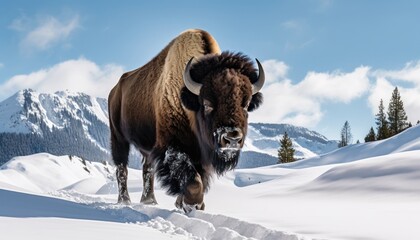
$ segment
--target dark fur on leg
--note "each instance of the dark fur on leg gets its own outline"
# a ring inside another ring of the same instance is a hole
[[[116,174],[117,176],[118,188],[119,190],[118,203],[127,204],[127,205],[132,203],[131,202],[128,191],[127,185],[128,173],[127,166],[122,164],[121,164],[117,166]]]
[[[118,185],[119,196],[118,197],[118,203],[130,204],[131,203],[129,195],[127,186],[128,172],[127,168],[128,160],[129,149],[130,147],[129,143],[121,138],[122,137],[118,138],[114,131],[111,125],[111,150],[114,163],[117,167],[116,174]]]
[[[154,173],[153,169],[152,164],[148,162],[146,158],[144,158],[143,169],[143,192],[141,198],[141,203],[146,204],[150,204],[154,205],[158,203],[157,202],[154,193]]]
[[[162,186],[167,189],[167,193],[170,195],[178,195],[184,193],[188,184],[193,181],[196,175],[196,170],[191,162],[190,157],[186,154],[182,152],[171,147],[170,147],[164,152],[162,152],[160,157],[155,158],[156,166],[156,174],[160,181]]]

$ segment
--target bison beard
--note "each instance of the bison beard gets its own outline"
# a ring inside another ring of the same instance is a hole
[[[226,172],[235,168],[238,162],[240,154],[240,151],[236,149],[219,149],[216,154],[214,158],[212,164],[217,174],[220,175],[224,174]]]

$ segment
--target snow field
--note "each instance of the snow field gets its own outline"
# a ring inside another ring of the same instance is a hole
[[[129,206],[115,204],[117,197],[117,186],[113,174],[114,170],[111,166],[100,163],[84,162],[80,158],[64,156],[59,157],[48,154],[40,154],[15,158],[0,168],[0,225],[3,237],[24,239],[32,236],[36,230],[53,228],[52,235],[45,235],[45,239],[70,238],[108,239],[119,234],[125,238],[168,239],[323,239],[416,240],[420,234],[420,158],[420,126],[415,126],[389,139],[371,143],[354,145],[320,156],[288,164],[235,170],[220,178],[215,178],[212,187],[205,197],[206,211],[195,211],[187,215],[174,208],[175,197],[167,196],[157,183],[155,192],[159,206],[146,206],[139,204],[142,188],[141,171],[130,169],[128,186],[133,204]]]

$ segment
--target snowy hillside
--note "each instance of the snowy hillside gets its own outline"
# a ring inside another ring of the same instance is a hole
[[[114,167],[105,162],[104,163],[90,162],[75,156],[56,156],[44,153],[37,154],[25,157],[18,157],[13,159],[1,166],[0,182],[16,182],[18,187],[26,189],[39,193],[54,191],[68,187],[73,189],[77,189],[84,184],[83,181],[90,178],[90,183],[94,182],[102,186],[107,182],[115,179],[115,171]]]
[[[248,169],[239,169],[228,173],[225,177],[215,178],[209,193],[205,195],[206,211],[196,211],[186,215],[174,209],[174,198],[166,195],[157,183],[156,194],[159,206],[144,206],[139,203],[142,189],[141,170],[130,169],[128,184],[133,203],[130,207],[115,204],[117,197],[117,186],[113,176],[108,173],[114,171],[110,166],[99,163],[83,162],[80,158],[65,156],[59,157],[48,154],[40,154],[15,158],[0,168],[0,225],[2,229],[2,237],[9,239],[26,239],[37,233],[45,239],[107,239],[111,236],[124,235],[124,239],[320,239],[416,240],[420,234],[418,224],[420,217],[420,125],[411,128],[387,140],[341,148],[331,153],[293,163]]]
[[[40,152],[48,152],[57,155],[77,155],[89,160],[98,161],[110,160],[109,139],[110,134],[108,124],[107,99],[92,97],[83,93],[73,93],[66,91],[57,92],[53,94],[39,93],[30,89],[19,91],[19,92],[0,103],[0,142],[5,148],[0,149],[0,165],[15,156],[27,155]],[[277,150],[279,146],[279,140],[286,131],[292,139],[296,152],[296,158],[307,158],[328,152],[337,148],[337,142],[328,140],[320,134],[301,127],[285,124],[271,124],[251,123],[241,158],[238,167],[243,168],[265,166],[275,164],[277,160]],[[139,156],[131,153],[130,167],[139,167]],[[260,161],[254,161],[256,155]]]

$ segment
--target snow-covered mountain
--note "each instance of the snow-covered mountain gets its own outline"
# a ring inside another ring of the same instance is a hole
[[[111,165],[86,161],[78,157],[56,156],[45,153],[15,158],[0,167],[0,216],[1,236],[6,239],[26,239],[35,236],[44,239],[108,239],[112,236],[122,236],[126,239],[236,239],[269,239],[292,240],[328,239],[351,240],[356,239],[389,240],[399,239],[414,240],[420,236],[418,224],[420,220],[420,124],[386,140],[357,144],[338,149],[332,152],[292,163],[231,171],[226,176],[213,179],[212,187],[205,196],[206,210],[184,214],[174,208],[175,197],[168,196],[157,182],[155,192],[159,205],[147,206],[139,204],[142,191],[142,171],[129,168],[128,188],[133,202],[130,206],[116,204],[118,189],[113,173],[115,169]]]
[[[338,141],[334,140],[329,140],[324,136],[316,132],[303,127],[294,126],[289,124],[249,123],[249,125],[247,138],[245,142],[245,146],[243,150],[241,162],[238,163],[240,168],[256,167],[276,164],[278,161],[277,155],[280,144],[280,140],[286,131],[293,143],[293,147],[295,148],[295,158],[300,159],[305,159],[336,150],[338,146]]]
[[[277,150],[279,146],[279,140],[282,138],[284,133],[287,132],[288,136],[292,139],[293,145],[296,151],[295,154],[296,158],[307,158],[326,153],[336,149],[338,145],[338,141],[334,140],[329,140],[324,136],[316,132],[303,127],[300,127],[288,124],[278,124],[256,123],[249,123],[249,143],[261,150],[277,156]]]
[[[0,103],[0,145],[5,147],[0,148],[0,163],[4,163],[15,156],[26,155],[41,152],[47,152],[58,155],[76,155],[92,161],[110,161],[109,138],[110,134],[109,129],[107,103],[106,99],[93,97],[82,93],[74,93],[67,91],[61,91],[53,94],[39,93],[30,89],[26,89],[18,92]],[[279,140],[286,131],[291,138],[295,147],[297,158],[307,158],[328,152],[337,148],[337,142],[328,140],[319,133],[304,128],[286,124],[274,124],[250,123],[249,130],[238,168],[244,168],[271,165],[277,163],[277,150],[279,146]],[[139,157],[134,154],[131,154],[133,160],[129,161],[132,167],[139,166]]]
[[[97,143],[98,136],[93,133],[93,129],[98,128],[97,123],[100,123],[104,125],[108,125],[108,117],[107,102],[105,99],[92,97],[83,93],[74,93],[67,91],[60,91],[53,94],[39,93],[31,89],[26,89],[18,92],[1,103],[0,108],[0,132],[27,133],[34,133],[42,135],[45,130],[53,131],[56,129],[62,129],[70,126],[72,121],[80,121],[83,128],[87,130],[86,135]],[[99,140],[98,145],[102,147],[106,146]],[[45,126],[47,129],[41,129],[41,126]]]
[[[0,143],[2,147],[0,150],[0,163],[8,160],[12,157],[20,155],[26,155],[41,152],[47,152],[59,155],[75,155],[80,156],[86,159],[97,161],[106,161],[110,159],[109,154],[109,134],[107,104],[105,99],[97,98],[81,93],[73,93],[66,91],[57,92],[52,94],[39,93],[30,89],[26,89],[18,92],[0,103]]]

